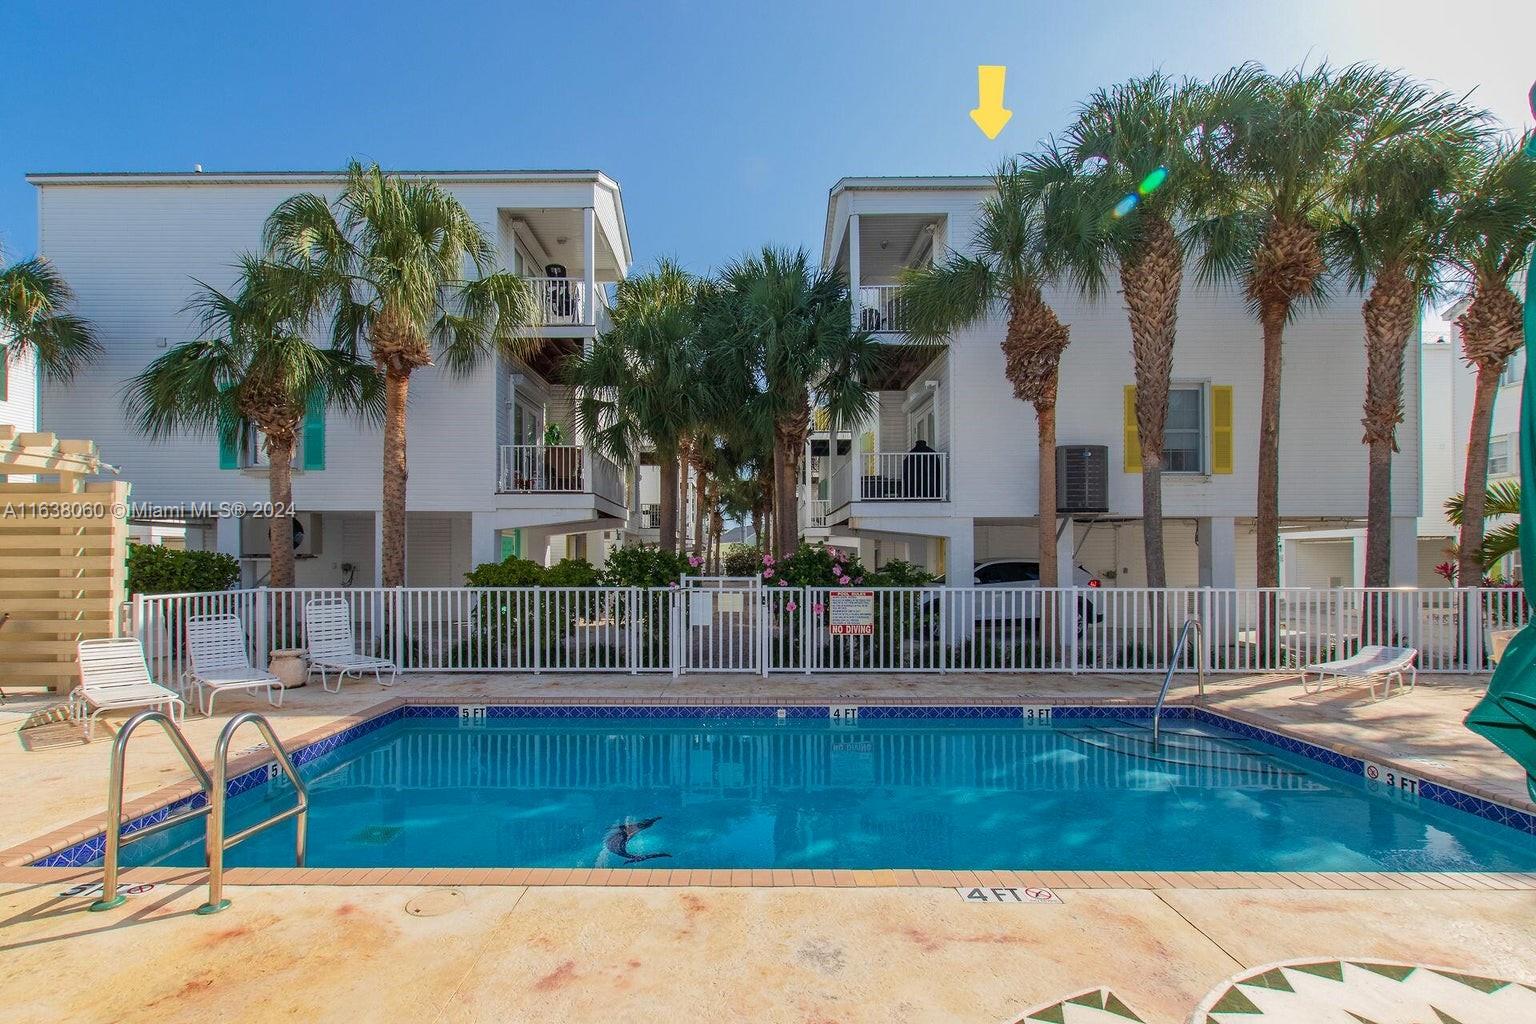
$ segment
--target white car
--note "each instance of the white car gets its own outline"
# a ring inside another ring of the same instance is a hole
[[[1039,622],[1044,602],[1027,594],[1015,595],[1011,592],[1039,587],[1039,563],[1035,560],[1004,558],[976,563],[971,588],[980,592],[967,600],[973,620],[978,623],[1008,621]],[[1078,631],[1087,623],[1101,621],[1102,613],[1090,594],[1078,594]],[[1102,587],[1101,580],[1081,565],[1077,565],[1074,574],[1074,586],[1091,590]],[[942,586],[946,582],[941,576],[936,582]]]

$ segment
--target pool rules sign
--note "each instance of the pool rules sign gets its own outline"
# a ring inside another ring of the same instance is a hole
[[[834,590],[828,592],[827,607],[827,618],[829,633],[833,635],[860,636],[872,636],[874,632],[874,592],[870,590]]]

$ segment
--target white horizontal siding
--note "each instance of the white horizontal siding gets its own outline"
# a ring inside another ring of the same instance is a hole
[[[233,284],[238,253],[257,248],[266,215],[295,189],[292,185],[193,182],[157,184],[106,183],[41,186],[39,240],[41,251],[54,261],[76,292],[78,312],[98,324],[106,353],[68,386],[45,386],[40,414],[44,428],[72,437],[95,438],[105,459],[121,467],[137,501],[167,504],[206,501],[255,501],[266,496],[266,479],[237,471],[219,470],[215,438],[176,437],[150,443],[126,422],[122,398],[125,383],[172,346],[195,337],[195,324],[182,310],[200,280],[221,289]],[[412,375],[408,426],[409,508],[422,511],[477,510],[494,508],[495,449],[504,393],[492,361],[468,378],[451,378],[431,367]],[[327,419],[326,469],[294,476],[295,500],[300,507],[316,510],[378,507],[382,457],[379,427],[351,422],[334,411]],[[497,231],[499,210],[606,206],[603,228],[616,231],[621,215],[605,191],[597,199],[591,182],[457,183],[448,186],[481,225]]]
[[[1356,517],[1365,513],[1367,452],[1360,442],[1365,359],[1359,294],[1343,293],[1321,309],[1303,309],[1286,331],[1281,410],[1281,515],[1292,518]],[[1037,432],[1031,407],[1013,397],[999,344],[1005,325],[997,318],[957,333],[952,339],[949,363],[948,444],[953,484],[949,515],[976,518],[1015,516],[1036,506]],[[1262,348],[1260,330],[1236,287],[1200,287],[1189,274],[1181,297],[1173,378],[1233,387],[1235,472],[1216,476],[1165,475],[1165,516],[1253,516],[1255,505]],[[1140,515],[1140,477],[1123,472],[1122,388],[1134,382],[1127,317],[1116,286],[1100,302],[1090,303],[1071,290],[1050,289],[1046,297],[1071,332],[1071,342],[1063,360],[1057,414],[1058,445],[1099,444],[1110,448],[1109,492],[1112,515]],[[975,227],[975,205],[983,192],[873,190],[839,194],[834,214],[927,213],[944,216],[951,248],[966,252]],[[1417,517],[1420,509],[1419,346],[1410,348],[1405,375],[1405,421],[1399,429],[1393,482],[1394,514]]]

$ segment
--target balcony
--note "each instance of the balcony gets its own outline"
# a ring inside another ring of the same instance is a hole
[[[639,506],[637,520],[639,529],[646,530],[658,530],[660,526],[660,503],[644,503]]]
[[[948,501],[948,452],[865,452],[841,461],[834,467],[829,478],[828,514],[853,502]]]
[[[587,313],[587,286],[584,280],[573,278],[539,277],[524,277],[532,290],[542,316],[542,326],[550,327],[573,326],[596,326],[597,306],[608,307],[608,292],[602,284],[593,284],[593,295],[596,300],[591,313]]]
[[[807,529],[824,529],[828,527],[828,518],[832,510],[830,500],[820,499],[812,499],[808,501],[807,518]]]
[[[904,302],[900,295],[900,285],[863,285],[858,290],[859,302],[858,325],[861,330],[871,333],[904,333],[907,327],[907,320]]]
[[[503,494],[592,494],[620,506],[624,504],[623,474],[614,462],[590,449],[578,446],[534,445],[504,445],[499,447],[497,492]]]

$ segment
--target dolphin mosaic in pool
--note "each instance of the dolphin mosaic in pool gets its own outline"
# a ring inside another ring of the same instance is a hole
[[[637,820],[630,819],[614,824],[604,838],[604,845],[607,851],[632,864],[655,859],[672,857],[669,852],[658,852],[642,854],[631,853],[628,849],[629,842],[639,833],[650,828],[660,819],[661,815],[649,818]]]

